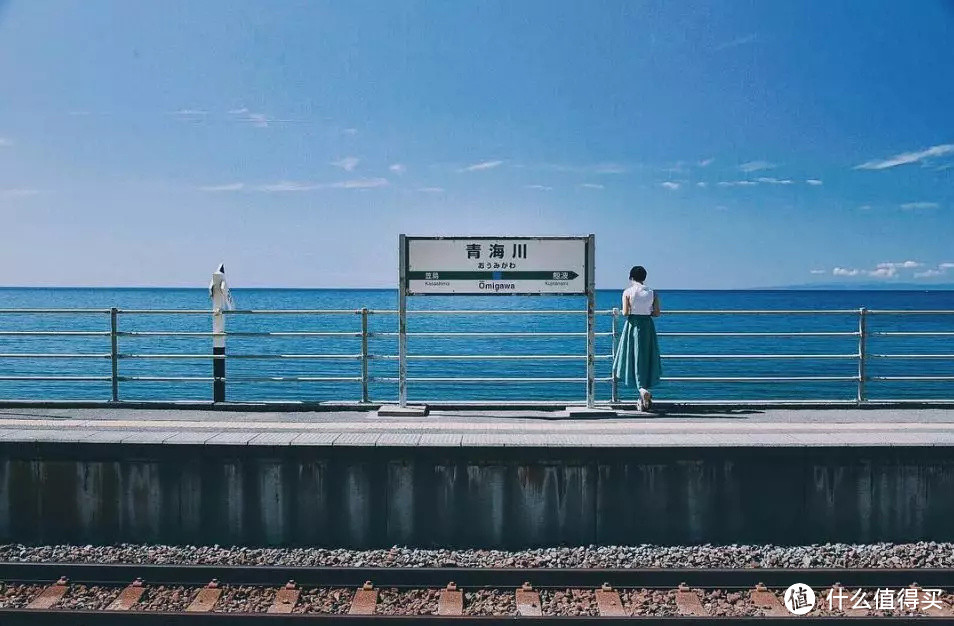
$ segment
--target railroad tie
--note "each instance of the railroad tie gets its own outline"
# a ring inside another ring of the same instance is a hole
[[[595,593],[600,616],[613,617],[628,616],[622,604],[619,593],[612,588],[608,583],[604,583]]]
[[[362,587],[356,591],[349,610],[349,614],[354,615],[374,615],[378,597],[378,590],[374,588],[371,582],[367,580]]]
[[[855,601],[851,601],[854,593],[850,593],[837,581],[828,591],[826,595],[820,596],[816,599],[816,611],[821,608],[839,610],[838,598],[842,596],[841,609],[845,615],[852,617],[867,616],[870,609],[861,607],[854,608]],[[858,589],[855,593],[862,590]]]
[[[676,600],[677,610],[680,615],[693,616],[708,616],[707,612],[702,605],[698,594],[690,589],[685,583],[681,583],[676,591]]]
[[[454,582],[450,582],[441,592],[439,598],[438,615],[447,616],[459,616],[463,614],[463,598],[462,591],[459,590]]]
[[[145,592],[145,586],[144,588],[142,578],[138,578],[122,590],[119,595],[106,609],[108,611],[127,611],[137,604]]]
[[[919,607],[918,612],[931,617],[952,616],[952,606],[938,597],[932,597],[925,593],[917,583],[912,583],[909,587],[917,590],[917,596],[919,603]],[[924,607],[925,603],[929,606]]]
[[[267,613],[288,614],[292,612],[299,599],[301,593],[295,582],[291,580],[282,588],[278,590],[272,605],[268,608]]]
[[[522,616],[542,616],[542,608],[539,593],[533,589],[529,582],[525,582],[521,587],[516,590],[516,603],[518,614]]]
[[[65,577],[61,577],[54,583],[46,588],[33,600],[25,607],[28,609],[37,609],[42,610],[49,609],[64,597],[68,589],[68,579]]]
[[[774,592],[767,589],[763,583],[759,582],[750,594],[750,598],[753,605],[764,610],[766,616],[776,617],[777,616],[786,616],[790,615]]]
[[[185,610],[187,612],[211,612],[222,594],[222,591],[217,580],[213,579],[206,587],[200,590],[196,597]]]

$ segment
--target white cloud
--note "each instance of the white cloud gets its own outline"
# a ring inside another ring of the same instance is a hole
[[[707,187],[707,183],[705,182],[698,182],[695,184],[699,187],[703,188]]]
[[[446,190],[441,187],[422,187],[418,189],[419,192],[428,193],[442,193]]]
[[[8,147],[13,145],[12,141],[6,138],[0,137],[0,147]]]
[[[217,185],[212,185],[199,187],[200,191],[213,192],[220,192],[239,191],[245,188],[245,184],[240,182]]]
[[[660,183],[661,186],[670,190],[676,190],[680,188],[680,184],[675,182],[668,181],[666,182]]]
[[[320,187],[346,189],[363,189],[376,188],[386,186],[390,183],[386,178],[372,178],[370,179],[360,179],[344,181],[322,185]]]
[[[814,275],[827,274],[826,270],[822,269],[813,269],[809,271],[811,272],[810,273]]]
[[[862,205],[859,207],[858,208],[863,211],[868,211],[872,209],[872,207],[873,206],[865,204],[867,205]]]
[[[229,109],[228,114],[233,115],[241,115],[249,113],[249,109],[242,107],[244,108],[239,108],[230,110]]]
[[[857,276],[862,272],[857,269],[851,269],[836,267],[832,270],[832,274],[836,276]]]
[[[751,43],[756,40],[756,34],[752,33],[721,43],[714,48],[714,51],[720,51]]]
[[[331,165],[338,167],[348,172],[354,171],[361,160],[355,157],[350,156],[342,158],[337,161],[331,162]]]
[[[896,268],[892,267],[881,267],[867,272],[867,274],[873,277],[878,278],[891,278],[895,276],[897,272]]]
[[[288,181],[279,181],[281,182],[271,184],[263,185],[256,187],[257,191],[271,192],[290,192],[307,191],[319,189],[320,185],[313,183],[307,183]]]
[[[389,166],[389,170],[394,173],[399,175],[405,173],[406,169],[405,165],[400,163],[396,163]]]
[[[761,177],[756,180],[761,183],[781,185],[789,185],[793,183],[793,181],[789,179],[780,179],[772,177]]]
[[[263,113],[251,112],[248,108],[229,109],[228,114],[233,117],[236,121],[249,124],[256,127],[261,128],[268,127],[271,123],[280,122],[289,122],[293,120],[271,118]]]
[[[740,170],[747,173],[769,169],[774,169],[776,165],[763,160],[756,161],[752,161],[739,165]]]
[[[904,210],[910,210],[933,209],[939,208],[939,204],[935,202],[910,202],[899,205]]]
[[[208,115],[208,111],[196,109],[180,109],[172,114],[179,117],[191,118],[198,117],[202,117]]]
[[[501,160],[496,160],[492,161],[486,161],[474,164],[463,168],[457,171],[462,172],[470,172],[486,170],[492,169],[499,166],[504,162]]]
[[[531,189],[543,191],[549,191],[553,190],[553,187],[537,184],[532,184],[524,186],[528,189]]]
[[[589,189],[601,190],[605,188],[604,186],[600,184],[588,183],[583,183],[579,185],[579,187]]]
[[[746,180],[741,180],[737,181],[721,181],[716,184],[719,186],[725,187],[742,186],[756,186],[758,183],[754,181]]]
[[[954,269],[954,263],[950,262],[945,262],[938,265],[939,269],[945,270],[950,269]]]
[[[940,276],[946,273],[942,270],[928,269],[927,270],[920,272],[915,273],[914,276],[918,278],[935,277]]]
[[[0,196],[9,197],[26,197],[38,195],[45,192],[43,190],[32,188],[16,188],[10,189],[0,190]]]
[[[853,169],[876,170],[887,169],[901,165],[919,162],[931,158],[941,157],[950,154],[954,154],[954,144],[941,144],[918,151],[903,153],[881,160],[872,160],[857,166]]]
[[[819,186],[823,185],[823,181],[819,179],[805,179],[807,180],[805,182],[809,185],[815,186]]]
[[[922,266],[924,264],[919,262],[910,260],[902,262],[890,262],[878,263],[877,268],[914,269]]]
[[[706,167],[714,162],[716,160],[713,158],[708,158],[698,162],[699,167]]]
[[[354,136],[359,132],[356,128],[346,128],[342,130],[343,135],[344,134]]]

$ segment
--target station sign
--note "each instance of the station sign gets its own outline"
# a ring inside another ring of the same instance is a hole
[[[405,237],[403,289],[407,295],[582,295],[587,293],[587,237]]]

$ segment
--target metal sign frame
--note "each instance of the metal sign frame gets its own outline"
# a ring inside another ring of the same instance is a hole
[[[581,236],[530,236],[526,237],[510,236],[501,237],[485,236],[459,236],[419,237],[400,234],[398,244],[399,259],[398,344],[399,380],[398,399],[400,409],[407,408],[407,299],[409,295],[424,296],[433,295],[453,296],[586,296],[586,407],[593,410],[595,401],[595,235]],[[508,241],[572,240],[585,242],[585,257],[584,264],[585,276],[583,292],[546,293],[530,292],[480,293],[476,294],[434,293],[416,294],[409,291],[408,262],[410,240],[488,240]]]

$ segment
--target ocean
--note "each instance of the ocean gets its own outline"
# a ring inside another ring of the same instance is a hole
[[[796,290],[683,291],[658,289],[664,314],[657,321],[666,378],[806,377],[855,377],[859,362],[854,358],[714,359],[677,358],[696,355],[855,355],[859,349],[857,336],[669,336],[664,333],[821,333],[858,331],[859,314],[705,314],[705,310],[954,310],[954,291],[838,291]],[[430,297],[409,297],[409,310],[543,311],[529,314],[409,315],[409,333],[500,332],[578,333],[570,337],[408,337],[408,377],[513,378],[583,378],[585,374],[585,299],[581,297]],[[108,314],[5,313],[0,314],[0,378],[39,376],[110,377],[111,366],[108,358],[15,358],[8,354],[66,353],[109,354],[109,336],[1,334],[12,331],[109,331]],[[954,335],[873,335],[867,340],[867,376],[948,376],[953,380],[867,381],[868,399],[954,399]],[[360,381],[290,382],[241,380],[270,377],[361,377],[359,360],[233,358],[227,364],[227,400],[240,401],[359,401],[362,393]],[[209,309],[209,296],[205,289],[4,288],[0,290],[0,309],[117,308],[124,310]],[[657,400],[853,400],[859,386],[853,380],[749,381],[745,382],[668,380],[654,390]],[[410,401],[582,401],[586,395],[583,381],[523,382],[409,381],[408,396]],[[236,289],[232,292],[238,310],[361,309],[396,310],[396,290]],[[227,353],[233,355],[361,354],[360,337],[316,336],[228,337]],[[361,331],[361,317],[352,313],[323,316],[302,314],[228,315],[227,332]],[[0,380],[0,400],[110,400],[110,381],[50,381]],[[121,400],[211,400],[211,381],[123,380],[120,385]],[[120,336],[119,353],[126,355],[211,354],[210,336]],[[210,377],[210,359],[140,359],[123,357],[118,364],[120,377]],[[119,313],[120,332],[210,332],[210,315],[137,314]],[[954,314],[890,315],[868,315],[869,332],[954,332]],[[371,336],[369,374],[373,378],[397,378],[397,341],[395,336]],[[572,359],[520,360],[432,360],[413,358],[428,355],[540,355],[576,357]],[[610,377],[611,337],[597,338],[597,378]],[[393,401],[397,396],[397,383],[373,379],[369,386],[371,401]],[[369,315],[370,333],[396,333],[397,315],[378,313]],[[619,305],[621,290],[599,290],[596,309],[608,310]],[[596,400],[610,400],[612,384],[605,380],[596,384]],[[596,320],[599,334],[612,331],[611,316],[603,314]],[[633,389],[618,389],[620,399],[634,398]],[[668,309],[700,313],[666,315]],[[577,316],[545,311],[579,311]],[[904,358],[883,358],[881,354],[908,355]],[[928,360],[909,355],[936,355]]]

